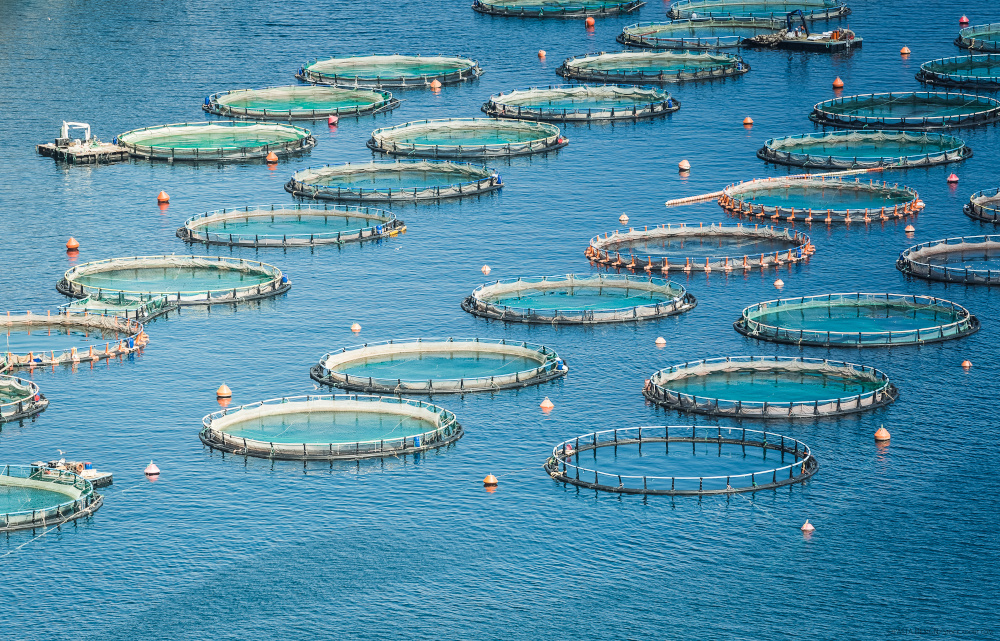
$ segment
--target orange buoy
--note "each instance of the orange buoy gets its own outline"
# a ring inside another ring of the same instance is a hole
[[[66,250],[73,251],[79,249],[80,245],[78,241],[74,237],[70,237],[66,243]]]
[[[269,163],[277,163],[278,161],[278,157],[276,153],[272,151],[267,154],[266,158],[266,162]]]
[[[361,325],[356,322],[352,324],[350,328],[352,332],[357,333],[361,331]]]
[[[879,442],[886,441],[890,441],[890,433],[883,427],[885,426],[881,426],[874,435],[874,439]]]
[[[489,474],[484,478],[483,483],[485,487],[494,487],[498,486],[498,480],[493,474]]]
[[[775,280],[773,284],[775,288],[781,289],[784,285],[784,283],[780,278],[776,280]]]
[[[157,196],[157,203],[168,203],[170,199],[168,194],[164,191],[161,190]]]
[[[489,275],[490,271],[491,273],[491,268],[488,264],[484,264],[481,269],[481,272],[485,275]]]
[[[836,77],[832,84],[833,88],[837,89],[841,89],[844,87],[844,83],[839,77]]]
[[[815,527],[810,523],[808,519],[804,523],[800,528],[802,532],[809,533],[815,531]]]
[[[595,25],[595,21],[593,17],[587,17],[585,21],[585,25],[588,27],[594,27]]]
[[[900,51],[901,55],[908,55],[912,52],[911,51],[907,46],[903,46]]]
[[[963,15],[962,15],[960,19],[960,25],[965,25],[969,24],[969,20],[967,16]]]
[[[554,405],[551,400],[546,396],[539,406],[542,410],[548,411],[554,408]]]
[[[687,171],[691,169],[691,165],[688,160],[684,159],[678,163],[678,167],[680,171]]]
[[[963,360],[961,364],[961,366],[965,369],[969,369],[973,366],[972,365],[971,361],[967,360]]]
[[[160,469],[156,466],[152,460],[151,460],[148,466],[144,470],[145,476],[150,477],[157,477],[160,473]]]
[[[950,184],[954,184],[959,182],[959,180],[958,176],[954,173],[953,173],[948,176],[947,181]]]
[[[232,398],[232,392],[230,388],[224,383],[217,389],[217,398]]]
[[[755,123],[754,122],[750,116],[747,116],[743,121],[743,125],[746,126],[751,126]]]
[[[540,49],[537,54],[539,58],[544,59],[546,56],[546,51],[542,49]]]
[[[655,342],[656,346],[661,347],[666,345],[666,341],[664,337],[656,337]]]
[[[907,233],[912,233],[916,230],[915,229],[913,225],[907,225],[903,230]]]
[[[619,222],[624,225],[628,223],[629,219],[629,218],[624,212],[619,218]]]
[[[431,88],[434,89],[440,89],[442,85],[442,84],[438,79],[434,79],[430,84]]]
[[[328,125],[332,126],[336,126],[337,125],[339,121],[339,117],[335,115],[330,115],[328,118]]]

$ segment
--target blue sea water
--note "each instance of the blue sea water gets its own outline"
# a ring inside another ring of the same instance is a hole
[[[916,242],[995,231],[961,214],[969,193],[997,186],[998,129],[992,126],[958,132],[976,152],[965,163],[884,175],[916,189],[926,204],[910,240],[899,223],[809,228],[817,253],[808,261],[765,272],[677,276],[700,302],[692,311],[651,323],[586,327],[507,325],[466,315],[458,303],[484,280],[479,267],[489,263],[494,278],[593,271],[582,254],[590,237],[614,227],[623,211],[639,226],[671,222],[731,222],[714,201],[665,210],[663,201],[717,190],[730,182],[794,171],[762,164],[754,155],[765,139],[815,130],[806,116],[839,75],[851,93],[921,89],[912,76],[923,61],[961,53],[952,44],[962,12],[976,24],[1000,21],[996,4],[855,0],[847,24],[866,40],[863,48],[849,55],[746,51],[752,71],[736,79],[671,86],[683,108],[663,120],[564,128],[571,144],[553,154],[493,162],[508,185],[499,193],[462,201],[394,207],[409,231],[379,244],[280,250],[186,247],[173,233],[190,216],[218,208],[293,201],[281,187],[295,169],[372,158],[365,144],[373,128],[424,118],[475,117],[489,95],[521,87],[562,83],[553,70],[569,55],[620,49],[613,39],[626,24],[663,19],[666,5],[655,0],[630,16],[600,19],[592,33],[578,20],[520,20],[479,15],[464,0],[280,3],[255,1],[138,3],[28,0],[0,3],[0,129],[4,151],[0,198],[0,309],[44,311],[65,302],[53,286],[72,262],[62,247],[70,234],[82,243],[78,262],[120,255],[186,253],[247,257],[278,265],[294,283],[287,295],[258,304],[185,310],[146,327],[152,343],[135,359],[31,374],[52,403],[37,419],[0,430],[0,462],[21,463],[58,456],[57,449],[116,474],[101,511],[76,527],[0,537],[0,638],[32,639],[68,633],[90,639],[417,638],[837,639],[969,637],[974,630],[996,635],[998,478],[996,396],[1000,291],[907,279],[892,266],[900,250]],[[767,422],[766,429],[806,441],[820,461],[818,474],[802,486],[726,499],[620,497],[556,485],[540,468],[555,442],[597,429],[714,421],[655,409],[641,397],[642,381],[658,368],[695,359],[740,354],[802,355],[863,363],[885,371],[902,392],[896,403],[873,412],[811,422]],[[223,381],[234,390],[234,404],[314,391],[307,369],[326,351],[364,341],[444,335],[521,339],[552,346],[571,366],[567,377],[522,390],[435,399],[458,415],[467,435],[449,448],[414,458],[327,465],[246,460],[208,451],[197,438],[202,416],[218,408],[213,392]],[[136,127],[203,120],[203,97],[226,89],[287,84],[304,61],[342,53],[398,52],[470,54],[487,70],[478,82],[402,93],[403,106],[387,115],[311,126],[319,142],[309,154],[277,164],[62,166],[35,154],[33,145],[55,138],[62,119],[89,122],[104,140]],[[894,349],[798,348],[751,341],[730,327],[745,306],[778,295],[771,283],[780,275],[784,297],[848,291],[902,292],[951,298],[980,317],[983,330],[965,339]],[[893,434],[890,446],[877,450],[871,436],[882,423]],[[141,475],[150,458],[164,471],[154,484]],[[495,494],[481,487],[488,472],[501,480]],[[798,529],[807,518],[818,528],[808,539]],[[172,197],[164,212],[155,203],[160,189]],[[687,158],[691,176],[678,176],[677,161]],[[556,406],[546,415],[537,407],[546,395]]]

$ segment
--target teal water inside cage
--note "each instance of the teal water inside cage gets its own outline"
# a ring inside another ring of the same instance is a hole
[[[327,75],[366,78],[383,78],[418,77],[448,74],[470,68],[470,62],[458,59],[406,57],[379,57],[337,58],[317,62],[305,67],[306,71]]]
[[[683,260],[687,258],[703,258],[750,255],[771,254],[777,251],[786,251],[794,245],[794,241],[769,238],[756,238],[744,235],[720,236],[654,238],[633,240],[620,244],[608,245],[608,252],[627,252],[634,255]]]
[[[381,221],[368,218],[340,215],[332,212],[328,215],[271,214],[224,220],[220,220],[197,226],[196,230],[217,234],[228,234],[246,236],[306,236],[314,234],[326,234],[334,232],[367,228],[381,223]]]
[[[847,134],[825,134],[775,139],[768,145],[773,149],[780,152],[786,152],[824,157],[859,158],[890,158],[908,156],[934,155],[957,150],[963,146],[960,140],[946,136],[895,136],[879,133],[865,133],[851,132]]]
[[[219,104],[238,109],[280,111],[327,111],[348,110],[385,102],[385,98],[380,94],[370,91],[331,87],[310,86],[269,88],[267,89],[235,92],[222,95],[217,98]]]
[[[569,9],[581,9],[585,7],[590,10],[598,10],[612,8],[627,4],[630,0],[499,0],[480,0],[481,4],[496,8],[501,8],[511,10],[522,8],[529,10],[547,11],[559,11]]]
[[[33,393],[25,386],[22,387],[0,381],[0,404],[14,403],[31,398]]]
[[[707,374],[689,376],[660,384],[667,389],[694,396],[746,402],[803,402],[847,397],[874,391],[882,387],[884,383],[845,375],[812,371],[760,370],[745,370],[728,372],[711,372]]]
[[[310,184],[335,188],[339,187],[352,190],[360,189],[385,191],[390,190],[423,188],[469,182],[490,177],[490,172],[484,169],[463,171],[443,168],[423,168],[402,166],[397,168],[387,167],[369,171],[345,172],[324,175],[318,174],[305,179]]]
[[[762,0],[758,2],[731,2],[727,0],[695,0],[691,2],[682,3],[677,7],[684,17],[690,17],[693,12],[699,16],[716,15],[725,15],[763,17],[774,15],[782,18],[792,11],[800,10],[807,14],[813,11],[829,9],[836,7],[837,3],[831,0],[802,0],[790,2]]]
[[[124,141],[146,147],[157,147],[183,149],[192,149],[245,148],[292,142],[303,138],[302,134],[295,130],[281,128],[265,129],[259,127],[192,127],[190,131],[181,130],[177,127],[172,127],[168,130],[150,130],[129,135]]]
[[[423,354],[402,354],[373,357],[336,367],[337,371],[352,376],[419,381],[425,381],[429,379],[454,379],[488,377],[512,374],[534,369],[541,365],[539,360],[523,356],[486,352],[454,351],[456,352],[438,352]]]
[[[688,40],[747,39],[761,34],[773,33],[777,30],[760,25],[756,26],[737,23],[715,22],[681,22],[679,23],[664,23],[625,29],[627,35],[634,38],[659,39],[684,39]]]
[[[784,306],[761,313],[751,313],[750,319],[764,324],[794,330],[798,329],[847,333],[885,332],[923,329],[956,322],[962,317],[959,313],[946,308],[895,304],[858,304],[833,302],[829,305],[811,304],[805,307]]]
[[[528,308],[534,310],[604,310],[619,309],[670,302],[672,298],[680,295],[679,290],[671,294],[621,287],[578,287],[523,289],[516,294],[507,294],[489,298],[488,302],[493,306],[504,307]]]
[[[117,269],[77,275],[73,279],[74,283],[93,288],[151,293],[196,292],[248,287],[268,283],[272,280],[272,276],[259,272],[201,266],[179,266],[177,267],[145,267]]]
[[[233,437],[280,443],[348,443],[394,439],[414,436],[435,429],[435,425],[429,421],[405,415],[386,412],[346,410],[314,410],[310,411],[297,411],[243,420],[226,427],[224,431]]]
[[[694,73],[720,67],[735,67],[738,61],[734,58],[704,54],[646,54],[639,53],[632,55],[613,54],[608,56],[596,56],[592,58],[577,60],[567,63],[567,67],[575,71],[603,72],[617,74],[650,74],[686,72]]]
[[[960,94],[944,95],[925,95],[903,94],[894,95],[884,94],[845,100],[822,105],[822,111],[843,116],[878,118],[931,118],[950,117],[975,113],[986,110],[991,107],[975,97]]]
[[[114,343],[128,338],[128,334],[110,329],[94,328],[89,329],[71,328],[60,326],[38,326],[31,328],[22,325],[15,330],[0,332],[0,352],[9,352],[17,354],[26,354],[30,352],[59,352],[73,348],[79,349],[108,342]]]
[[[931,265],[952,268],[967,268],[971,270],[983,270],[1000,271],[1000,250],[967,250],[935,254],[918,260]]]
[[[566,459],[569,464],[588,469],[596,469],[603,473],[637,477],[696,477],[735,476],[763,471],[790,464],[795,460],[792,455],[786,454],[783,463],[781,453],[756,447],[730,444],[673,442],[668,445],[662,442],[645,442],[640,446],[636,443],[585,450]],[[723,438],[741,438],[738,430],[728,433],[722,430]],[[644,432],[644,438],[656,433],[661,436],[663,431],[654,429],[648,434]],[[628,438],[637,437],[636,431],[629,431]],[[671,430],[671,436],[680,436],[681,432]],[[608,483],[608,478],[604,477],[601,482]],[[575,474],[571,467],[568,473]]]
[[[37,510],[52,508],[72,500],[68,495],[62,493],[44,489],[14,485],[8,485],[0,478],[0,514]]]
[[[972,56],[951,58],[933,61],[923,64],[922,68],[927,71],[938,74],[961,76],[983,79],[991,78],[1000,80],[1000,56],[984,55],[986,56]]]
[[[393,143],[406,145],[439,146],[453,147],[458,145],[467,146],[501,145],[543,140],[550,136],[551,132],[535,127],[497,121],[485,121],[477,123],[438,123],[405,125],[382,133],[383,144]]]
[[[892,209],[896,205],[902,205],[914,200],[915,196],[905,190],[875,185],[830,182],[825,183],[799,181],[798,183],[771,185],[764,183],[762,185],[738,190],[733,193],[734,197],[744,202],[771,207],[823,210],[829,209],[834,210]]]

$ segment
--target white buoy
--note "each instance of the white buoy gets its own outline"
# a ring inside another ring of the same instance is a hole
[[[810,523],[808,519],[804,523],[800,528],[802,532],[809,533],[815,531],[815,527]]]
[[[361,331],[361,325],[356,322],[352,324],[350,328],[352,332],[357,333]]]
[[[666,341],[664,337],[660,336],[662,337],[658,337],[654,340],[656,345],[661,347],[666,345]]]
[[[629,219],[629,218],[624,212],[619,218],[619,222],[624,225],[628,223]]]
[[[145,468],[144,473],[147,477],[152,477],[160,475],[160,469],[156,466],[152,460],[151,460],[148,466]]]
[[[773,284],[775,288],[781,289],[784,285],[784,283],[780,278],[776,280],[775,280]]]

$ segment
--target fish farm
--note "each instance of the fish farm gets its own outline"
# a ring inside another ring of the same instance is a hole
[[[805,20],[824,20],[848,15],[851,11],[847,6],[835,0],[757,0],[753,1],[739,0],[678,0],[670,5],[667,14],[671,19],[705,17],[730,16],[784,19],[791,11],[802,11]]]
[[[733,328],[748,337],[779,343],[828,347],[882,347],[902,345],[918,345],[961,337],[977,332],[981,323],[967,309],[953,302],[933,297],[907,294],[882,294],[857,292],[772,300],[745,308]]]
[[[884,221],[903,218],[917,212],[921,206],[917,193],[910,188],[873,181],[866,183],[835,177],[825,178],[769,178],[744,182],[727,187],[718,201],[721,207],[733,215],[765,217],[790,221],[837,223]]]
[[[808,445],[793,438],[773,433],[736,427],[662,426],[645,426],[598,431],[568,439],[556,445],[545,465],[545,471],[556,481],[599,491],[623,494],[682,496],[707,496],[767,490],[805,481],[817,472],[818,464]],[[686,470],[684,476],[667,473],[681,466]],[[760,469],[754,469],[751,463],[760,457]],[[779,460],[768,464],[768,454]],[[586,454],[593,462],[582,460]],[[613,466],[614,472],[604,465]]]
[[[767,419],[791,419],[848,414],[876,408],[893,402],[898,395],[898,391],[885,374],[875,368],[825,359],[767,356],[738,356],[692,361],[657,371],[646,383],[642,393],[648,400],[668,409],[699,414]]]
[[[125,295],[122,291],[105,295],[88,295],[83,298],[75,299],[58,307],[61,314],[71,314],[115,316],[143,323],[170,312],[176,310],[178,306],[168,303],[166,297],[161,295],[137,294]]]
[[[361,116],[387,112],[397,107],[401,103],[391,93],[361,88],[348,88],[318,85],[293,85],[258,89],[232,90],[213,94],[205,98],[203,108],[206,112],[227,117],[285,120],[313,120],[332,116]]]
[[[91,482],[70,471],[50,469],[32,465],[3,465],[0,469],[0,532],[53,527],[93,514],[103,503],[103,497],[96,493]]]
[[[973,152],[962,139],[941,133],[893,131],[831,131],[789,136],[767,140],[756,155],[763,160],[776,164],[814,168],[835,169],[885,167],[912,167],[929,166],[957,162],[971,157]]]
[[[617,38],[618,43],[631,47],[693,51],[700,51],[740,47],[748,40],[762,35],[767,36],[778,34],[784,27],[784,22],[767,18],[723,16],[674,20],[663,22],[645,22],[626,26]]]
[[[542,345],[504,339],[430,339],[396,340],[346,347],[337,352],[325,354],[310,371],[311,377],[319,383],[349,390],[392,394],[413,393],[429,394],[492,391],[525,387],[542,383],[565,375],[568,371],[566,364],[553,350]]]
[[[975,51],[1000,53],[1000,23],[971,26],[961,29],[955,43],[958,47]]]
[[[988,97],[959,93],[905,92],[901,93],[877,93],[836,98],[815,104],[809,119],[818,124],[849,129],[877,129],[916,130],[972,127],[1000,120],[1000,101]]]
[[[285,190],[297,197],[358,202],[408,202],[457,198],[480,195],[501,189],[504,183],[496,170],[481,165],[448,161],[418,160],[409,161],[392,160],[363,163],[348,163],[312,168],[296,172],[285,186]]]
[[[997,189],[981,191],[974,194],[970,197],[970,202],[964,205],[963,209],[965,214],[971,218],[985,222],[1000,223],[1000,188]]]
[[[637,10],[645,4],[645,0],[486,0],[473,0],[472,9],[480,13],[508,17],[568,18],[592,16],[597,17],[627,13]]]
[[[660,84],[738,76],[750,70],[750,66],[739,56],[731,54],[687,53],[646,51],[625,51],[614,53],[587,54],[566,59],[555,72],[570,80],[636,84]]]
[[[21,420],[36,415],[48,407],[49,402],[40,391],[38,386],[34,382],[10,375],[0,375],[0,424],[7,422]],[[5,368],[6,362],[0,361],[3,366],[0,370]]]
[[[942,58],[923,63],[916,76],[917,80],[923,83],[948,88],[961,88],[993,90],[1000,89],[1000,55],[993,55],[987,54]]]
[[[456,118],[416,121],[374,130],[366,146],[374,151],[388,154],[415,157],[448,158],[514,156],[540,153],[558,149],[569,143],[561,134],[559,128],[551,124],[534,122],[502,120],[487,118]]]
[[[534,88],[493,95],[482,107],[482,111],[491,117],[541,121],[572,122],[635,120],[665,115],[677,111],[681,104],[667,92],[658,88],[608,85],[593,86],[579,85],[561,85],[544,88]]]
[[[483,72],[476,61],[461,57],[441,56],[397,55],[370,55],[339,57],[313,61],[299,69],[296,75],[300,80],[315,84],[348,87],[400,88],[429,87],[436,81],[442,85],[451,84],[477,79]]]
[[[462,304],[462,309],[476,316],[513,322],[560,324],[582,324],[639,321],[665,317],[685,312],[696,307],[697,300],[679,283],[663,279],[624,275],[571,275],[511,279],[480,285]]]
[[[585,254],[592,262],[606,266],[646,272],[693,271],[703,272],[762,269],[772,266],[776,267],[806,259],[814,251],[808,236],[799,231],[759,225],[688,224],[674,223],[607,233],[592,238]]]
[[[934,281],[961,283],[972,285],[1000,285],[1000,236],[994,235],[962,237],[931,241],[912,246],[901,252],[896,264],[897,269],[907,275]]]
[[[94,314],[34,314],[30,312],[16,314],[8,313],[0,317],[0,330],[3,334],[4,345],[0,354],[0,372],[7,368],[20,369],[61,365],[73,365],[83,362],[93,363],[102,360],[130,355],[138,351],[149,341],[142,324],[132,319]]]
[[[349,460],[403,456],[446,446],[460,439],[464,432],[453,413],[430,403],[393,396],[317,395],[276,398],[215,412],[206,416],[199,437],[206,446],[226,453],[277,460]]]
[[[223,303],[235,303],[271,297],[286,292],[292,285],[277,267],[261,262],[235,258],[170,255],[114,258],[88,262],[68,269],[57,285],[57,290],[65,295],[78,298],[94,295],[101,297],[110,294],[163,296],[174,305],[207,305]]]
[[[298,205],[269,205],[217,210],[190,217],[176,233],[179,238],[191,243],[254,247],[281,247],[310,246],[375,240],[392,237],[406,230],[405,224],[391,212],[367,207],[350,206]]]
[[[116,139],[116,144],[126,149],[132,157],[151,160],[184,161],[214,160],[235,161],[265,158],[270,152],[280,156],[303,152],[315,146],[315,140],[309,130],[286,124],[231,121],[208,122],[162,125],[133,130],[119,135]]]

